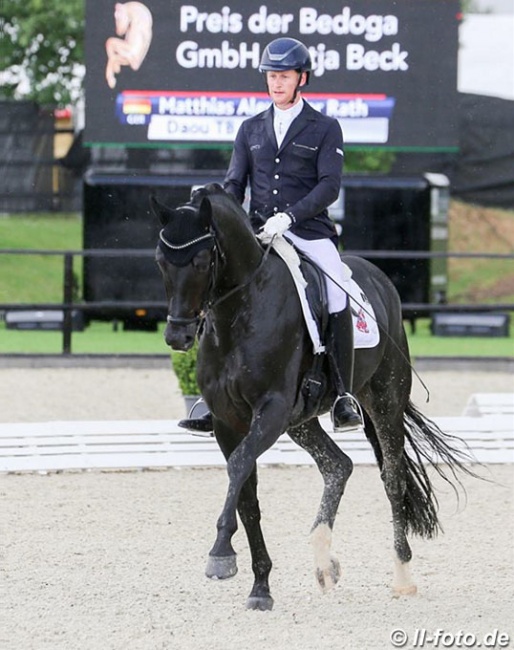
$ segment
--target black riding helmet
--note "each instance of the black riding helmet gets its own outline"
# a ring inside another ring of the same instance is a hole
[[[299,72],[306,72],[306,80],[305,85],[308,85],[310,73],[312,69],[312,62],[311,57],[307,48],[304,44],[294,38],[286,37],[281,37],[270,42],[266,47],[262,55],[259,67],[259,72],[264,73],[271,71],[295,70]]]

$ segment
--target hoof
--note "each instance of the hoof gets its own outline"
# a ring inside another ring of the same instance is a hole
[[[397,587],[393,587],[392,594],[393,598],[399,598],[403,596],[413,596],[417,594],[417,589],[416,585],[407,585],[405,586]]]
[[[315,573],[317,582],[324,594],[335,587],[341,576],[341,570],[339,561],[334,557],[330,557],[329,565],[323,569],[318,567]]]
[[[264,597],[260,597],[250,596],[247,600],[246,605],[246,609],[261,611],[268,611],[272,610],[274,602],[272,596]]]
[[[232,555],[228,556],[220,556],[222,557],[209,556],[205,572],[207,577],[214,580],[222,580],[231,578],[237,574],[237,568],[236,555]]]

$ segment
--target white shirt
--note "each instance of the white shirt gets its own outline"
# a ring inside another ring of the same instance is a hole
[[[293,120],[301,113],[303,106],[303,99],[300,98],[299,102],[290,108],[284,110],[280,109],[276,106],[273,107],[274,111],[274,129],[278,145],[280,147],[285,136]]]

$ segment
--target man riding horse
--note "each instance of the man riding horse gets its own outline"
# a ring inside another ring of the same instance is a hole
[[[326,208],[338,198],[341,186],[343,162],[343,135],[338,121],[322,114],[310,106],[302,97],[301,91],[308,83],[313,64],[306,45],[295,39],[284,37],[273,40],[264,50],[258,70],[264,74],[267,90],[273,103],[267,110],[244,121],[236,137],[229,167],[223,187],[242,204],[248,182],[250,187],[250,218],[255,229],[261,228],[258,236],[266,245],[276,237],[284,237],[322,269],[326,282],[327,305],[329,314],[326,342],[337,396],[331,411],[334,430],[339,431],[362,424],[360,415],[356,412],[352,395],[354,356],[352,315],[346,289],[352,273],[342,262],[338,249],[338,235]],[[191,430],[212,431],[212,416],[208,413],[202,417],[182,420],[179,425]]]

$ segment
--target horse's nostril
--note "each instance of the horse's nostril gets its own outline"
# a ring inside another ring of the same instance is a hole
[[[183,328],[177,328],[170,325],[165,328],[164,337],[166,344],[175,350],[182,351],[187,351],[193,347],[195,339],[196,331],[193,329],[190,333]]]
[[[184,342],[184,346],[186,351],[192,348],[194,344],[195,338],[194,336],[188,335],[185,338]]]

